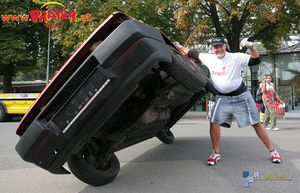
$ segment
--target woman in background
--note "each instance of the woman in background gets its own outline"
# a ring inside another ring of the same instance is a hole
[[[283,103],[276,92],[273,84],[271,84],[272,79],[272,75],[268,75],[262,84],[261,91],[263,94],[263,102],[265,107],[265,111],[264,116],[263,125],[266,129],[267,130],[279,131],[279,128],[276,127],[276,118],[275,101],[275,97],[281,102],[279,103]],[[271,122],[271,128],[267,127],[269,123],[270,120]]]
[[[263,101],[261,104],[260,102],[260,118],[262,124],[264,119],[265,107]],[[260,83],[259,88],[262,88],[262,85],[267,76],[268,75],[264,75],[263,77],[263,81]],[[272,87],[273,86],[274,88],[274,85],[271,81],[270,83]],[[270,121],[269,122],[270,124]]]

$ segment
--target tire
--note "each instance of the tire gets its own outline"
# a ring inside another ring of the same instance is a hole
[[[186,88],[194,92],[198,92],[205,86],[207,82],[205,74],[204,74],[196,67],[184,56],[176,49],[170,46],[168,46],[172,59],[172,63],[167,63],[163,62],[159,64],[160,68],[182,85]]]
[[[6,113],[4,108],[0,103],[0,122],[3,122],[8,121],[10,116],[7,114]]]
[[[205,86],[205,89],[211,92],[214,96],[218,95],[219,92],[216,90],[212,82],[207,78],[208,80]]]
[[[166,144],[171,144],[175,139],[174,135],[173,134],[169,129],[167,132],[161,133],[156,134],[156,137],[161,141]]]
[[[120,164],[118,159],[115,154],[112,154],[108,163],[104,171],[96,168],[95,163],[98,163],[96,159],[92,164],[89,164],[87,159],[92,157],[90,156],[86,156],[86,157],[83,155],[89,155],[88,150],[85,145],[77,154],[72,156],[67,162],[69,168],[74,175],[80,180],[90,185],[97,186],[99,186],[107,184],[111,182],[115,179],[118,174],[120,170]]]

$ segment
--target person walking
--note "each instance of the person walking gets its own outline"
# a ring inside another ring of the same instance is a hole
[[[211,113],[212,116],[210,120],[210,133],[213,150],[213,154],[209,158],[207,162],[208,165],[215,165],[222,160],[219,147],[221,135],[220,126],[230,127],[234,116],[235,117],[239,127],[245,127],[251,125],[255,130],[258,136],[266,146],[268,149],[270,154],[270,158],[273,163],[281,163],[282,160],[279,154],[273,147],[266,131],[260,121],[259,116],[255,102],[251,94],[245,86],[241,75],[242,67],[245,66],[251,66],[259,64],[261,61],[259,55],[252,42],[249,42],[245,39],[241,41],[241,47],[247,47],[250,51],[250,55],[242,53],[232,53],[226,52],[226,40],[221,37],[215,37],[211,41],[212,50],[214,54],[201,53],[182,46],[177,42],[174,44],[191,58],[198,60],[204,65],[206,65],[210,71],[214,86],[218,91],[219,93],[216,97],[216,101]]]
[[[263,101],[260,103],[260,120],[262,124],[264,119],[265,107]],[[260,89],[260,93],[261,91],[261,90],[263,83],[267,76],[265,75],[263,76],[263,80],[260,84],[259,87]],[[270,83],[274,88],[274,85],[271,81]]]
[[[279,97],[277,93],[274,88],[274,84],[270,81],[272,81],[272,76],[270,75],[269,74],[263,82],[261,91],[263,94],[263,101],[265,108],[265,112],[264,116],[263,125],[266,129],[267,130],[279,131],[280,130],[276,125],[276,118],[275,101],[275,97],[281,102],[279,103],[283,103]],[[271,124],[271,128],[267,127],[269,123],[269,120]]]

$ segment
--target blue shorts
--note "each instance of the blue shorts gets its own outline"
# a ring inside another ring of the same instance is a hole
[[[230,128],[232,122],[234,116],[238,124],[238,127],[244,127],[248,126],[253,125],[260,122],[259,114],[254,100],[250,92],[248,90],[243,93],[237,96],[231,96],[217,95],[216,97],[216,101],[212,110],[210,122],[215,123],[221,124],[221,126]]]

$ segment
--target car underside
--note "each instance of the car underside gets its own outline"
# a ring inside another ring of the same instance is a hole
[[[166,144],[173,143],[174,136],[170,130],[175,123],[201,98],[209,91],[215,92],[211,82],[197,65],[186,56],[161,32],[153,27],[135,20],[121,13],[113,13],[104,23],[100,25],[66,63],[50,82],[24,117],[18,126],[17,133],[21,137],[15,149],[25,161],[31,162],[52,173],[59,174],[69,173],[62,165],[67,162],[70,170],[77,178],[90,185],[98,186],[110,183],[118,174],[121,166],[114,152],[134,145],[150,138],[156,137]]]

